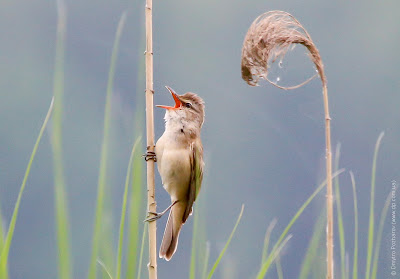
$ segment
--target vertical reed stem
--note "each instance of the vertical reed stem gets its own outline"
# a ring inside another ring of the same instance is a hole
[[[147,142],[147,152],[154,152],[154,127],[153,104],[153,96],[154,92],[153,87],[153,53],[152,30],[152,0],[146,0],[145,14],[146,32],[146,50],[145,54],[146,70],[146,120]],[[157,279],[157,267],[156,244],[156,221],[152,222],[149,222],[148,228],[149,238],[149,263],[148,265],[149,279]],[[148,211],[152,212],[156,212],[154,167],[154,160],[147,160],[147,193]]]
[[[334,273],[333,244],[333,205],[332,182],[332,157],[331,146],[330,123],[331,118],[329,114],[328,93],[325,77],[321,77],[323,81],[323,96],[325,116],[325,123],[326,145],[326,165],[327,187],[326,203],[327,207],[327,229],[326,233],[327,239],[327,279],[333,279]]]

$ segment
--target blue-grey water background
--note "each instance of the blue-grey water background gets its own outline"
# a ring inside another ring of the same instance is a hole
[[[400,21],[398,15],[400,4],[396,1],[263,1],[259,0],[183,1],[154,1],[154,72],[155,104],[171,104],[172,100],[163,85],[169,85],[180,93],[192,91],[202,96],[206,104],[206,120],[202,133],[206,162],[205,181],[199,198],[203,209],[200,214],[206,221],[206,230],[213,262],[222,248],[233,226],[241,205],[245,204],[244,216],[235,236],[214,278],[252,278],[259,266],[265,230],[274,217],[279,219],[272,238],[274,241],[297,210],[324,178],[324,129],[321,85],[318,78],[299,89],[287,92],[267,84],[259,87],[250,87],[241,79],[240,66],[241,46],[248,27],[257,16],[265,11],[279,9],[292,13],[310,33],[321,54],[326,70],[331,108],[333,148],[341,142],[341,167],[354,172],[357,185],[360,219],[360,268],[359,277],[364,277],[369,205],[370,180],[374,145],[380,132],[385,132],[378,160],[376,183],[376,219],[394,180],[399,182],[400,128],[400,61],[398,52]],[[144,55],[144,1],[67,1],[67,28],[65,62],[65,87],[63,120],[64,158],[71,228],[74,278],[86,278],[90,256],[108,70],[115,31],[122,12],[128,10],[127,22],[123,32],[114,85],[112,109],[113,120],[111,157],[109,164],[109,200],[115,217],[112,222],[115,239],[118,231],[118,219],[127,164],[137,125],[144,117]],[[0,2],[0,201],[4,222],[8,225],[31,151],[52,96],[57,13],[55,1],[22,0]],[[57,256],[54,219],[52,157],[48,130],[40,145],[22,201],[9,259],[11,279],[57,278]],[[293,237],[284,250],[281,259],[285,278],[297,278],[315,222],[323,209],[325,194],[321,193],[305,212],[291,230]],[[302,47],[297,47],[283,62],[283,68],[273,68],[271,77],[281,85],[294,85],[315,73]],[[191,219],[183,228],[177,253],[171,262],[159,261],[160,278],[188,278],[192,225]],[[353,243],[353,208],[350,178],[346,171],[340,178],[347,248],[351,260]],[[387,218],[383,235],[378,275],[379,279],[389,275],[391,226]],[[169,203],[168,197],[156,175],[158,208],[163,210]],[[164,111],[155,109],[155,129],[157,138],[162,134]],[[335,237],[336,273],[339,277],[339,243]],[[166,217],[158,223],[158,244],[161,240]],[[273,268],[267,278],[278,278]]]

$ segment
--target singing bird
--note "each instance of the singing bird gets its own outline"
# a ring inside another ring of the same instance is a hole
[[[160,218],[165,212],[170,211],[159,252],[159,257],[169,261],[174,254],[177,248],[179,236],[182,226],[192,212],[192,208],[201,187],[204,166],[203,155],[203,149],[200,136],[201,130],[204,120],[204,102],[199,96],[193,93],[189,92],[179,96],[172,88],[166,86],[175,101],[175,106],[156,106],[166,109],[165,120],[165,130],[163,134],[156,143],[155,151],[158,169],[161,177],[163,186],[169,194],[171,198],[171,204],[163,213],[152,213],[156,216],[147,219],[151,221]]]

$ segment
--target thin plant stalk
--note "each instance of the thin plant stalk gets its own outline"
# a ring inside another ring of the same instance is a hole
[[[54,191],[56,223],[56,228],[58,255],[58,268],[59,278],[64,279],[71,278],[71,270],[69,236],[69,219],[68,215],[65,185],[64,172],[62,153],[62,123],[64,84],[64,52],[66,29],[66,21],[67,13],[64,1],[57,0],[57,10],[58,16],[57,23],[55,64],[54,69],[54,82],[53,86],[54,104],[54,109],[51,138],[51,143],[53,154],[54,176]]]
[[[198,246],[197,248],[199,230],[198,226],[199,226],[198,206],[196,204],[196,207],[194,211],[193,226],[192,244],[191,251],[191,260],[189,272],[189,279],[195,279],[196,271],[196,254],[198,251]]]
[[[106,99],[104,119],[103,138],[101,153],[100,165],[98,182],[97,203],[95,216],[95,220],[92,244],[92,252],[88,276],[89,279],[96,279],[96,265],[99,248],[99,242],[101,235],[101,225],[103,217],[103,212],[105,191],[107,180],[108,156],[110,136],[111,116],[111,103],[114,79],[118,54],[120,38],[126,19],[126,11],[121,16],[117,29],[112,52],[108,77]]]
[[[141,155],[138,151],[134,156],[131,171],[132,174],[131,185],[130,203],[129,210],[129,220],[127,254],[127,261],[128,263],[126,271],[126,278],[135,278],[135,274],[137,273],[137,265],[136,267],[138,253],[139,229],[142,224],[141,208],[143,197],[142,192],[142,188],[143,184],[142,181],[143,167],[142,169],[143,160]]]
[[[333,249],[334,245],[333,238],[333,201],[332,178],[332,158],[331,145],[330,122],[331,118],[329,113],[328,92],[326,82],[323,85],[323,98],[324,102],[325,122],[325,130],[326,152],[326,166],[327,188],[326,202],[327,206],[327,233],[326,231],[327,239],[327,274],[326,279],[334,279],[334,264]]]
[[[300,273],[298,279],[306,279],[310,277],[310,272],[313,268],[315,271],[315,263],[318,255],[322,254],[321,250],[322,250],[320,246],[322,237],[324,232],[324,228],[326,223],[326,210],[325,205],[321,212],[318,218],[317,222],[314,227],[314,231],[307,249],[302,265]]]
[[[145,13],[146,37],[146,49],[145,53],[146,71],[146,88],[145,92],[146,98],[146,132],[147,152],[154,152],[155,148],[154,135],[153,94],[154,96],[153,84],[153,47],[152,24],[152,0],[146,0]],[[149,279],[157,279],[157,271],[156,226],[156,221],[151,221],[148,226],[149,240],[149,260],[148,267]],[[147,160],[147,207],[149,212],[156,212],[155,189],[155,177],[154,173],[155,169],[154,159]]]
[[[268,250],[269,246],[270,238],[272,231],[275,226],[277,222],[277,220],[278,219],[274,218],[269,225],[266,232],[264,240],[263,250],[262,255],[261,266],[262,266],[266,259],[268,254]]]
[[[127,263],[136,263],[138,255],[139,236],[140,226],[142,226],[141,213],[143,209],[142,205],[144,204],[143,177],[143,159],[139,152],[134,158],[132,169],[132,175],[130,200],[128,236],[127,253]],[[145,97],[143,93],[145,86],[144,81],[146,72],[139,70],[136,77],[136,102],[134,116],[134,137],[142,133],[144,125],[144,109],[143,105]],[[141,266],[138,267],[134,264],[128,264],[126,270],[126,278],[135,278],[135,274],[137,274],[141,268]],[[142,49],[138,53],[138,69],[141,69],[145,67],[145,62]],[[145,42],[144,29],[141,33],[139,46],[140,49],[145,48]],[[146,232],[147,234],[147,226],[145,226]]]
[[[283,275],[282,264],[281,266],[280,256],[278,255],[276,259],[276,267],[278,278],[278,279],[282,279],[284,278]]]
[[[348,173],[350,174],[353,192],[354,215],[354,244],[353,265],[353,272],[352,279],[357,279],[358,277],[358,212],[357,197],[355,180],[352,170]]]
[[[113,244],[112,240],[114,240],[113,235],[113,228],[114,228],[112,212],[111,207],[111,202],[109,192],[110,194],[110,189],[106,189],[103,215],[102,220],[102,224],[99,243],[99,251],[97,259],[101,261],[107,268],[110,272],[115,274],[115,260],[117,257],[115,253],[115,248]],[[101,279],[109,279],[108,275],[103,272]]]
[[[349,255],[350,254],[346,253],[345,260],[346,265],[345,268],[345,279],[349,279],[350,277],[350,270]]]
[[[143,259],[144,250],[146,235],[147,228],[148,222],[146,222],[143,229],[142,238],[141,246],[140,251],[138,267],[137,275],[137,279],[140,279],[141,275],[141,270]]]
[[[14,232],[20,206],[21,198],[22,200],[22,195],[26,186],[27,180],[29,176],[32,164],[36,154],[41,139],[44,132],[53,110],[54,98],[53,97],[48,111],[37,138],[30,157],[24,176],[17,199],[15,204],[13,213],[8,229],[8,231],[3,244],[0,256],[0,272],[1,278],[7,278],[7,265],[10,247],[12,242]],[[0,236],[3,238],[3,235]]]
[[[140,142],[141,138],[139,137],[135,142],[132,149],[128,165],[125,183],[121,213],[121,216],[119,230],[119,235],[117,253],[116,275],[115,277],[116,279],[120,279],[121,275],[122,252],[123,241],[124,237],[125,219],[127,206],[127,202],[129,185],[132,169],[131,170],[132,166],[135,152],[137,147]]]
[[[374,211],[375,189],[376,166],[376,165],[378,153],[381,141],[384,135],[383,131],[379,136],[375,146],[373,161],[371,179],[370,205],[369,227],[368,232],[367,255],[367,260],[366,264],[365,277],[366,279],[370,279],[371,273],[371,265],[373,253],[374,239]]]
[[[341,278],[346,278],[345,249],[345,235],[343,221],[343,217],[341,203],[341,199],[339,185],[339,177],[334,178],[336,202],[337,220],[337,224],[339,236],[340,252],[340,256],[341,262],[340,266],[341,270]],[[335,171],[337,170],[339,166],[340,150],[340,144],[338,144],[336,148],[335,155]]]
[[[263,271],[258,273],[256,278],[259,279],[264,278],[264,277],[270,266],[276,259],[280,254],[282,249],[286,246],[287,243],[292,237],[291,233],[282,240],[276,248],[272,250],[270,255],[267,259],[266,264],[262,267],[264,268]],[[265,269],[265,273],[264,271]]]
[[[381,213],[380,220],[378,227],[377,236],[375,242],[375,251],[373,256],[372,267],[371,279],[377,279],[378,262],[381,243],[383,230],[387,215],[390,203],[391,203],[392,195],[392,190],[388,195]]]
[[[243,204],[235,225],[224,247],[219,256],[215,262],[212,268],[208,274],[207,279],[211,279],[222,258],[229,245],[231,241],[240,222],[241,218],[243,214],[244,208],[244,204]]]
[[[97,259],[97,263],[101,266],[106,275],[106,278],[110,279],[114,279],[113,278],[110,271],[107,266],[106,266],[104,262],[103,262],[99,259]]]
[[[5,227],[3,223],[3,216],[0,209],[0,255],[2,251],[5,243],[5,236],[6,238],[5,231]],[[7,264],[5,264],[4,269],[0,267],[0,278],[4,279],[8,279],[8,268]]]
[[[204,255],[203,267],[201,279],[206,279],[207,277],[207,271],[209,259],[210,253],[210,243],[208,242],[206,242],[205,257]]]

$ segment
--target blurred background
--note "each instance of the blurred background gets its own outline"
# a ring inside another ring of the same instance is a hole
[[[360,278],[364,278],[372,162],[374,146],[380,132],[385,132],[377,164],[375,217],[378,218],[393,180],[400,182],[400,94],[400,57],[398,53],[400,21],[398,15],[400,3],[396,1],[271,1],[252,0],[190,1],[154,1],[154,104],[173,104],[172,99],[164,86],[169,85],[181,94],[188,91],[196,92],[205,99],[206,119],[202,135],[205,152],[206,168],[199,209],[210,248],[210,263],[214,262],[230,234],[242,204],[246,206],[241,223],[214,278],[253,278],[259,268],[265,232],[273,217],[278,220],[272,236],[273,243],[298,209],[324,179],[325,169],[325,146],[321,83],[317,78],[298,90],[284,91],[265,83],[259,87],[250,87],[241,78],[240,68],[241,46],[248,27],[257,16],[266,11],[279,9],[292,13],[309,32],[320,52],[326,69],[331,109],[333,150],[341,142],[340,166],[355,173],[359,206],[360,246]],[[112,140],[107,201],[110,215],[108,222],[116,241],[125,175],[131,148],[136,136],[143,133],[144,109],[144,1],[66,1],[67,15],[64,109],[63,116],[64,160],[71,228],[71,245],[73,256],[74,278],[86,278],[91,248],[108,71],[112,47],[118,22],[123,10],[128,12],[127,22],[122,35],[112,102]],[[28,160],[52,96],[57,13],[55,1],[1,1],[0,13],[0,205],[5,224],[9,223]],[[57,278],[57,256],[55,231],[53,170],[51,149],[48,130],[39,147],[22,201],[9,259],[10,278]],[[325,194],[321,192],[291,229],[292,237],[281,256],[284,278],[297,278],[316,222],[324,207]],[[284,60],[282,66],[272,68],[270,78],[284,86],[294,85],[316,73],[304,49],[298,45]],[[184,227],[177,252],[170,262],[158,261],[160,278],[188,278],[193,221],[189,220]],[[354,226],[352,190],[349,173],[340,175],[340,184],[347,250],[352,259]],[[378,278],[390,277],[391,226],[389,217],[385,222],[379,263]],[[156,197],[160,211],[169,205],[169,197],[163,189],[157,172]],[[155,108],[156,139],[164,131],[164,110]],[[337,275],[339,279],[339,245],[336,237],[335,251]],[[158,222],[158,247],[167,217]],[[273,268],[266,277],[278,278]]]

